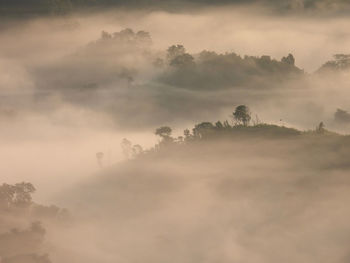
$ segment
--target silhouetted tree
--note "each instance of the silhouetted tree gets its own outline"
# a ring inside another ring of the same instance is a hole
[[[241,124],[245,126],[248,126],[251,119],[251,114],[248,107],[244,105],[239,105],[241,106],[236,107],[235,111],[233,113],[233,117],[236,122],[236,123]]]
[[[283,57],[281,60],[281,62],[283,62],[290,65],[294,66],[295,64],[295,59],[293,55],[291,54],[290,53],[287,57]]]
[[[164,126],[157,129],[156,128],[155,134],[161,137],[161,141],[158,146],[160,147],[163,146],[172,144],[174,141],[174,140],[171,136],[172,132],[172,130],[171,128],[167,126]]]
[[[156,128],[155,134],[159,136],[164,139],[165,138],[166,138],[170,137],[172,133],[172,129],[171,128],[167,126],[162,126],[164,127],[161,127],[157,129]]]
[[[194,137],[198,138],[202,138],[207,136],[212,133],[215,127],[212,123],[208,122],[202,122],[204,123],[197,124],[193,130],[193,133]]]
[[[325,126],[323,122],[320,122],[316,129],[316,132],[321,134],[325,132]]]

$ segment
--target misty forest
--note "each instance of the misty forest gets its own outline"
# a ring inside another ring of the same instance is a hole
[[[0,263],[180,263],[348,263],[350,259],[350,211],[347,207],[350,196],[350,3],[346,0],[216,0],[0,0],[0,233]]]

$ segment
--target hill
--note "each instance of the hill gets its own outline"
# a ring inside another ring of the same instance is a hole
[[[212,124],[206,123],[196,126],[192,132],[185,131],[186,138],[171,138],[171,132],[163,126],[156,133],[161,136],[161,141],[155,148],[132,159],[103,171],[96,177],[83,183],[65,196],[75,210],[79,210],[98,225],[99,233],[96,237],[118,244],[118,249],[110,253],[129,262],[147,261],[162,262],[169,258],[183,262],[215,261],[226,262],[275,262],[288,261],[292,255],[294,261],[325,261],[319,251],[319,243],[323,244],[325,251],[335,257],[334,262],[342,262],[342,257],[347,254],[347,243],[342,237],[350,234],[347,224],[347,200],[350,196],[348,189],[350,184],[349,171],[350,137],[324,131],[303,132],[288,128],[265,124],[248,127],[240,126],[218,128]]]

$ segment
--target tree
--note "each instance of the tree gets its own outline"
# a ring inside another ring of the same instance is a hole
[[[170,138],[172,131],[172,129],[171,128],[167,126],[162,126],[164,127],[161,127],[157,129],[156,128],[155,134],[159,136],[163,139]]]
[[[241,105],[237,107],[233,113],[233,119],[237,122],[235,123],[241,124],[244,126],[248,126],[250,122],[251,118],[251,114],[249,108],[245,105]]]
[[[101,34],[101,40],[107,40],[112,39],[112,35],[109,33],[105,31],[102,31]]]
[[[316,129],[316,132],[321,134],[325,132],[325,126],[323,122],[320,122]]]
[[[195,64],[193,56],[187,53],[186,54],[180,55],[176,57],[170,61],[170,66],[179,67],[183,67],[196,65]]]
[[[350,55],[348,54],[337,54],[333,56],[334,59],[327,62],[323,65],[321,67],[318,71],[321,72],[326,70],[337,71],[348,70],[350,66]]]
[[[185,129],[184,131],[184,135],[186,139],[190,137],[191,135],[191,133],[189,129]]]
[[[122,152],[125,158],[128,159],[130,158],[133,152],[132,145],[132,144],[128,139],[124,138],[121,143]]]
[[[208,122],[204,122],[195,126],[195,128],[193,130],[193,135],[198,138],[202,138],[213,132],[213,131],[215,127],[212,123]]]
[[[171,128],[167,126],[164,126],[157,129],[156,128],[155,134],[161,137],[161,140],[158,146],[160,147],[167,146],[173,143],[174,141],[175,140],[171,137],[172,131],[172,129]]]
[[[179,56],[186,54],[186,50],[183,45],[171,45],[167,50],[167,60],[168,60],[170,64],[172,60]]]
[[[152,43],[152,39],[150,33],[145,31],[138,31],[136,34],[136,42],[137,40],[140,44],[144,44],[151,45]]]
[[[184,141],[188,141],[192,139],[193,139],[193,135],[192,135],[190,130],[189,129],[185,129],[183,135],[184,133]]]
[[[2,208],[21,207],[25,207],[29,206],[32,202],[32,196],[31,196],[36,190],[34,186],[30,183],[21,182],[23,183],[18,183],[14,185],[3,184],[0,188],[0,207]]]
[[[281,62],[294,66],[295,64],[295,59],[293,55],[291,54],[290,53],[287,57],[283,57],[281,60]]]
[[[186,49],[181,45],[174,45],[170,47],[169,47],[167,51],[167,60],[170,66],[177,67],[182,68],[180,67],[185,67],[192,66],[195,64],[193,56],[188,53],[186,53]]]
[[[23,182],[21,183],[15,184],[15,194],[14,203],[17,205],[22,206],[26,206],[30,204],[32,200],[32,196],[31,196],[36,190],[34,186],[30,183],[27,183]]]
[[[345,69],[349,68],[350,64],[350,55],[348,54],[336,54],[335,56],[334,54],[335,64],[336,62],[336,67],[339,69]]]
[[[14,194],[15,196],[15,191],[14,186],[7,184],[2,184],[4,185],[0,186],[0,207],[3,208],[7,208],[11,206],[13,202]]]

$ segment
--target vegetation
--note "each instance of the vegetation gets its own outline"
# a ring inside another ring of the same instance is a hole
[[[248,107],[244,105],[241,105],[237,107],[233,113],[233,117],[236,122],[236,123],[241,124],[245,126],[248,126],[250,122],[251,118],[251,114]]]
[[[22,182],[24,183],[20,183],[13,185],[3,184],[0,188],[0,208],[5,209],[9,209],[13,207],[28,207],[31,203],[32,199],[31,194],[35,192],[35,189],[33,185],[29,183],[26,183]]]
[[[350,55],[348,54],[337,54],[333,56],[334,59],[327,62],[317,71],[321,73],[328,71],[339,71],[348,70],[350,67]]]
[[[295,57],[291,54],[278,61],[268,56],[255,57],[253,56],[246,56],[242,57],[234,53],[219,54],[215,52],[205,50],[197,54],[190,55],[183,45],[174,45],[169,47],[165,58],[157,58],[153,65],[163,66],[164,70],[163,74],[159,78],[160,81],[171,85],[189,89],[206,89],[208,90],[222,88],[230,88],[233,86],[243,86],[254,89],[257,88],[272,88],[279,83],[298,77],[303,77],[304,71],[295,66]]]
[[[315,128],[314,130],[304,131],[300,131],[294,128],[280,126],[273,124],[261,123],[257,116],[256,121],[251,124],[252,117],[248,106],[244,105],[238,105],[232,113],[233,124],[230,124],[228,120],[223,121],[217,121],[216,123],[208,122],[203,122],[195,125],[192,131],[185,129],[182,136],[172,137],[172,129],[167,126],[163,126],[155,130],[155,135],[159,136],[160,140],[158,144],[152,149],[144,151],[140,148],[137,152],[132,151],[133,147],[131,142],[126,139],[124,139],[121,145],[124,155],[128,158],[137,157],[146,153],[159,151],[170,147],[188,145],[197,142],[224,140],[228,139],[233,141],[243,139],[250,140],[255,138],[266,139],[297,139],[313,141],[312,138],[320,139],[320,135],[325,141],[329,138],[337,138],[335,139],[347,138],[347,136],[343,136],[326,129],[324,122],[320,122]],[[345,113],[340,114],[338,109],[336,116],[339,115],[343,116]]]
[[[8,184],[0,185],[0,263],[15,263],[26,262],[35,263],[50,263],[49,257],[43,253],[42,248],[45,238],[46,230],[41,222],[58,222],[64,220],[68,216],[67,211],[54,206],[48,207],[36,204],[32,200],[32,195],[36,190],[34,186],[30,183],[23,182],[12,185]]]

